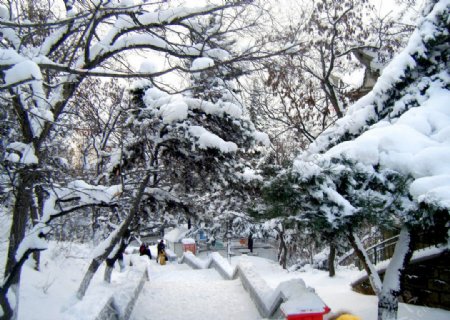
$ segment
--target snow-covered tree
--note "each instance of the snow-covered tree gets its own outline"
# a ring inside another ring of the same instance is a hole
[[[193,28],[192,19],[220,12],[232,19],[247,5],[247,1],[225,1],[200,7],[172,7],[173,3],[163,2],[103,0],[95,1],[4,1],[0,8],[0,26],[2,37],[0,44],[1,96],[6,111],[1,115],[8,118],[7,139],[2,140],[3,162],[2,183],[12,196],[10,207],[11,227],[5,272],[0,292],[0,300],[3,316],[7,318],[16,316],[21,266],[31,252],[43,249],[42,242],[28,241],[29,222],[34,221],[42,230],[38,234],[45,239],[49,229],[43,227],[56,217],[90,205],[116,205],[117,198],[107,192],[103,197],[82,197],[77,194],[101,187],[71,182],[65,186],[72,189],[76,196],[72,198],[54,191],[61,187],[55,180],[55,166],[47,160],[51,158],[49,146],[53,135],[59,126],[71,100],[84,80],[92,76],[124,78],[147,77],[155,84],[158,77],[176,70],[188,75],[194,71],[186,69],[186,61],[203,55],[202,45],[189,41],[189,36]],[[134,50],[146,50],[152,53],[160,53],[170,60],[170,68],[142,68],[140,72],[130,72],[122,62],[125,56]],[[140,209],[140,198],[144,193],[146,185],[141,184],[130,207],[127,217],[98,253],[97,263],[104,261]],[[246,48],[244,54],[232,56],[228,60],[241,60],[261,58],[275,53],[263,43],[259,42]],[[188,132],[199,139],[198,146],[207,146],[212,141],[202,139],[202,129],[194,127]],[[220,145],[232,152],[235,147],[231,142]],[[50,198],[56,206],[44,205]],[[144,176],[140,183],[148,182],[150,177]],[[60,200],[53,200],[53,196],[61,196]],[[67,209],[63,204],[71,205]],[[230,127],[236,124],[228,123]]]
[[[401,291],[401,276],[412,255],[415,237],[419,231],[431,232],[444,238],[448,237],[449,209],[449,167],[450,145],[448,139],[450,124],[450,110],[447,105],[450,94],[449,68],[450,46],[448,24],[450,4],[448,0],[428,2],[424,18],[412,35],[406,47],[384,70],[372,92],[350,107],[346,115],[311,144],[308,150],[296,159],[292,168],[285,174],[290,180],[284,190],[293,200],[287,211],[292,212],[293,218],[304,218],[311,208],[312,221],[320,222],[345,234],[362,260],[379,300],[378,320],[397,319],[398,297]],[[382,282],[358,238],[357,229],[364,221],[400,230],[399,239]]]
[[[412,32],[412,27],[404,23],[394,14],[378,17],[375,8],[369,1],[334,0],[292,3],[285,14],[294,16],[295,22],[281,22],[279,34],[270,36],[301,42],[299,51],[273,60],[266,64],[266,69],[255,77],[251,94],[254,122],[270,134],[273,141],[290,148],[293,155],[299,148],[304,149],[322,132],[342,116],[350,103],[370,91],[384,65],[392,58],[393,53],[404,46],[404,38]]]
[[[173,95],[167,94],[147,83],[135,88],[135,109],[127,124],[130,130],[121,160],[113,168],[133,181],[133,172],[138,172],[137,180],[142,175],[141,171],[150,170],[154,172],[149,187],[149,197],[154,203],[152,210],[167,213],[167,206],[161,207],[162,203],[172,202],[172,209],[185,211],[186,219],[196,217],[199,222],[207,220],[212,221],[215,215],[224,217],[225,211],[240,212],[245,204],[245,189],[254,180],[258,181],[260,177],[252,171],[251,164],[245,164],[252,156],[255,145],[261,142],[268,143],[267,137],[256,130],[250,120],[245,117],[244,110],[232,91],[232,78],[227,79],[220,65],[216,74],[213,70],[198,71],[193,74],[193,90],[184,94]],[[191,70],[195,71],[210,68],[230,54],[223,49],[219,59],[215,58],[218,48],[212,57],[199,57],[192,62]]]

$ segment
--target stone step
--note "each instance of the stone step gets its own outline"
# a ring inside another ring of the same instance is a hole
[[[225,280],[213,269],[196,270],[186,269],[187,265],[170,265],[163,266],[151,266],[150,275],[150,280],[145,286],[137,302],[131,318],[132,320],[153,319],[163,320],[167,319],[174,320],[198,320],[200,314],[202,319],[221,319],[225,320],[232,319],[260,319],[260,316],[250,297],[243,287],[240,280]]]

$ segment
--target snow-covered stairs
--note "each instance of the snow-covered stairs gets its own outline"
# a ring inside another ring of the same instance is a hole
[[[249,295],[244,289],[240,280],[224,280],[215,269],[206,269],[194,270],[184,264],[171,263],[161,266],[152,261],[149,268],[150,281],[146,283],[134,308],[131,319],[136,320],[155,319],[162,320],[166,319],[177,320],[198,320],[199,315],[204,319],[228,320],[233,319],[260,319],[259,313]]]

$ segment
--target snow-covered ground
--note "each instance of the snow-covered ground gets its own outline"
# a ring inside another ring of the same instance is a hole
[[[132,316],[133,320],[148,319],[232,319],[238,320],[260,319],[255,307],[238,280],[225,281],[213,270],[191,270],[187,265],[170,262],[165,266],[157,265],[154,260],[129,254],[125,260],[138,260],[149,264],[151,281],[145,285]],[[22,284],[19,319],[24,320],[42,319],[51,320],[65,319],[63,312],[75,302],[75,292],[86,269],[89,262],[90,250],[85,246],[50,243],[49,250],[43,251],[41,272],[35,271],[30,264],[25,266],[22,274],[23,280]],[[373,296],[365,296],[352,291],[349,284],[360,271],[347,268],[338,269],[337,276],[329,278],[326,272],[307,268],[301,271],[289,272],[280,268],[277,263],[260,257],[236,256],[231,261],[234,266],[241,259],[246,259],[254,265],[255,269],[266,281],[270,287],[275,288],[280,282],[293,278],[302,278],[308,286],[313,287],[326,304],[334,311],[345,310],[355,313],[365,320],[376,320],[377,299]],[[450,320],[450,311],[400,304],[399,320]],[[100,295],[110,286],[116,289],[118,281],[125,275],[117,270],[113,273],[111,286],[102,281],[103,267],[93,280],[93,290]],[[78,319],[84,319],[81,313]]]
[[[224,280],[215,269],[193,270],[185,264],[170,264],[163,267],[155,263],[151,264],[150,281],[144,287],[142,294],[138,300],[131,318],[133,320],[157,319],[178,320],[215,319],[222,320],[237,319],[245,319],[252,320],[260,319],[259,313],[241,283],[239,279],[230,281]]]

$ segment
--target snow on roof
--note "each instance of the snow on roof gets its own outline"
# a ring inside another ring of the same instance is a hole
[[[182,226],[180,227],[175,228],[166,234],[165,233],[164,239],[167,241],[175,243],[176,242],[180,242],[185,236],[188,232],[189,230],[185,227]]]
[[[184,244],[195,244],[195,239],[189,238],[184,238],[180,241]]]

